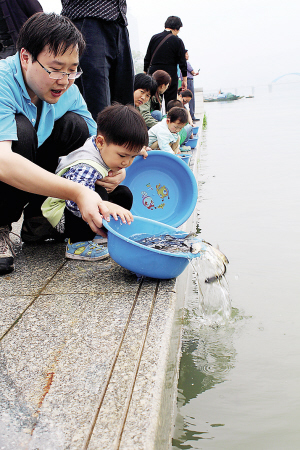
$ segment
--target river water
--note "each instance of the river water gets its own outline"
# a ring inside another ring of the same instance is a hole
[[[185,311],[182,354],[178,387],[178,409],[172,449],[245,450],[295,450],[300,448],[300,195],[300,83],[274,85],[271,94],[266,88],[256,89],[254,98],[246,98],[228,103],[204,103],[208,129],[203,131],[199,172],[198,230],[203,238],[224,252],[230,262],[226,275],[231,301],[231,317],[217,325],[201,317],[195,276]]]

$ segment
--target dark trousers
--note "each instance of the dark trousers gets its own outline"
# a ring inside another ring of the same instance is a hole
[[[36,131],[29,120],[24,116],[20,114],[16,115],[18,141],[12,141],[12,150],[50,172],[55,173],[59,156],[63,156],[82,146],[89,136],[89,131],[85,121],[82,117],[72,112],[68,112],[62,117],[56,121],[52,133],[44,143],[38,148],[38,143]],[[38,195],[22,191],[0,181],[0,226],[8,225],[19,220],[25,206],[24,216],[27,217],[41,216],[41,205],[46,197]]]
[[[193,78],[188,78],[187,81],[187,89],[188,89],[192,92],[193,96],[194,97],[190,100],[189,105],[190,114],[192,119],[195,119],[195,99],[194,86],[194,82]]]
[[[83,241],[87,241],[91,240],[95,237],[95,233],[94,233],[86,222],[84,222],[82,218],[76,216],[65,207],[65,235],[70,238],[71,243]],[[96,185],[95,190],[101,197],[103,199],[119,205],[129,210],[131,209],[133,201],[133,197],[131,192],[128,187],[122,185],[115,188],[113,192],[107,193],[106,189],[102,186]],[[114,220],[112,216],[110,220]]]
[[[167,72],[171,77],[172,80],[170,85],[164,94],[165,103],[166,107],[167,105],[170,100],[175,100],[177,99],[178,87],[178,83],[177,66],[165,65],[152,65],[149,69],[149,74],[151,75],[157,70],[163,70]]]
[[[95,18],[73,19],[75,26],[82,32],[87,45],[84,53],[80,60],[80,66],[83,71],[82,75],[76,82],[87,104],[88,109],[96,121],[98,113],[106,107],[116,101],[123,104],[133,104],[133,91],[134,75],[132,58],[127,27],[113,21],[107,21]]]

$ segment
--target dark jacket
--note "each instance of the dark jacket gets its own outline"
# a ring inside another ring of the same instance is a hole
[[[150,128],[158,123],[158,122],[151,114],[151,112],[157,110],[161,111],[162,96],[159,96],[160,100],[160,103],[157,99],[156,96],[152,96],[150,100],[144,104],[139,107],[138,108],[144,119],[148,128]]]
[[[187,65],[185,57],[185,48],[182,40],[177,36],[173,35],[167,39],[156,52],[152,61],[151,66],[172,66],[175,68],[179,64],[180,69],[184,77],[187,76]],[[149,67],[152,56],[156,48],[159,44],[164,38],[168,34],[172,32],[165,30],[163,32],[152,36],[149,43],[146,55],[144,59],[144,71],[147,72]]]
[[[8,30],[8,32],[16,45],[17,40],[20,29],[27,19],[37,12],[42,12],[43,10],[41,4],[36,0],[0,0],[0,5],[2,9],[4,18],[5,18]]]

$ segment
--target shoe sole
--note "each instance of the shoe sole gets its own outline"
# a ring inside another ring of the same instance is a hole
[[[85,261],[90,261],[90,262],[102,260],[107,258],[111,255],[107,254],[103,255],[95,258],[93,258],[86,256],[87,257],[83,256],[66,253],[65,256],[68,259],[80,260]]]

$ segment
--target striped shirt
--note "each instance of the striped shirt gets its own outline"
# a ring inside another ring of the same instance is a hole
[[[95,184],[98,179],[102,179],[102,176],[95,168],[84,163],[80,163],[73,166],[66,172],[61,176],[74,182],[85,185],[91,190],[95,190]],[[70,200],[66,200],[66,206],[75,216],[81,217],[80,211],[76,203]]]
[[[61,0],[63,7],[61,14],[71,19],[71,20],[90,17],[99,18],[104,20],[111,21],[121,20],[124,25],[127,25],[127,21],[126,16],[127,9],[126,0],[84,0],[86,1],[78,0]]]

